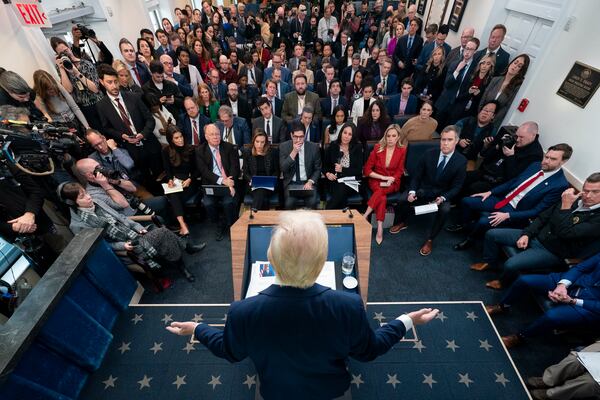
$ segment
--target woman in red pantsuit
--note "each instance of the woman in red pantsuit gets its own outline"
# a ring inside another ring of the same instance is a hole
[[[377,228],[376,241],[380,245],[383,240],[383,223],[385,216],[387,198],[387,194],[397,192],[400,187],[400,181],[403,174],[406,154],[406,146],[402,145],[401,129],[399,125],[393,124],[388,127],[379,143],[375,145],[364,168],[364,176],[368,177],[368,184],[373,193],[368,202],[368,207],[363,217],[368,218],[374,210],[377,221]]]

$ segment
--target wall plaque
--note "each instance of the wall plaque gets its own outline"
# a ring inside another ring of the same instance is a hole
[[[581,108],[585,108],[587,104],[598,88],[600,84],[600,70],[580,62],[576,61],[556,93]]]

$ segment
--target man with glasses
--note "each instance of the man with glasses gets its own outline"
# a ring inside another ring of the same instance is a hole
[[[174,72],[174,64],[173,59],[170,55],[164,54],[159,57],[160,62],[163,66],[164,72],[164,79],[177,85],[181,94],[185,97],[194,95],[191,85],[187,82],[184,76],[178,73]]]
[[[469,40],[474,37],[475,31],[473,27],[468,27],[463,30],[460,38],[461,44],[453,49],[447,54],[446,59],[446,65],[450,65],[463,58],[463,52]]]
[[[315,209],[318,203],[318,194],[316,189],[316,185],[321,173],[321,161],[319,144],[305,141],[305,126],[297,121],[293,121],[291,131],[291,140],[281,143],[279,147],[279,153],[280,169],[283,175],[285,207],[287,209],[292,209],[296,208],[298,198],[293,194],[294,189],[299,189],[299,195],[303,196],[305,207]]]
[[[292,20],[290,24],[290,29],[292,40],[294,44],[299,42],[306,43],[312,43],[313,40],[311,31],[310,22],[307,16],[307,9],[305,4],[301,4],[298,9],[298,13],[297,17]]]
[[[281,51],[277,50],[273,55],[272,62],[272,66],[265,69],[263,76],[264,80],[271,79],[274,69],[279,68],[281,71],[281,80],[289,84],[291,83],[292,73],[287,67],[283,66],[283,57]]]

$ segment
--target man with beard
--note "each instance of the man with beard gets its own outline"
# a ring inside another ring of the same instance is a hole
[[[294,83],[295,91],[287,94],[284,99],[282,113],[282,117],[288,124],[295,119],[301,114],[304,107],[310,105],[314,111],[314,117],[318,120],[320,120],[322,116],[320,105],[319,96],[315,93],[307,91],[307,80],[305,75],[301,74],[297,74],[294,79]]]

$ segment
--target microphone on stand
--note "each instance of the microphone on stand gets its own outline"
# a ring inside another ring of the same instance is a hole
[[[351,207],[346,207],[341,211],[344,213],[348,212],[349,214],[349,218],[353,218],[354,216],[350,208]]]
[[[254,219],[254,214],[252,213],[256,213],[259,211],[255,208],[251,208],[250,211],[249,219]]]

